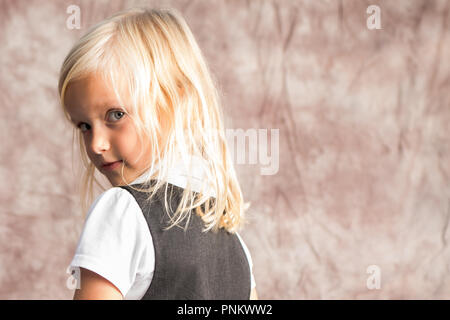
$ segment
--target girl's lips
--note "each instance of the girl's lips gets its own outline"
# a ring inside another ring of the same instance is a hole
[[[122,160],[118,161],[104,165],[102,167],[103,169],[108,170],[113,170],[117,168],[121,165],[122,161],[120,161]]]

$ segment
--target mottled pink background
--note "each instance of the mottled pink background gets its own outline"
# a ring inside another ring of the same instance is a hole
[[[227,128],[280,129],[280,168],[276,175],[262,176],[258,165],[236,165],[245,198],[251,202],[250,223],[241,233],[252,254],[258,293],[261,299],[450,299],[450,232],[448,228],[450,216],[450,1],[444,1],[59,1],[2,1],[0,5],[0,103],[2,124],[0,128],[0,299],[71,299],[74,292],[66,287],[66,269],[72,257],[83,223],[78,197],[77,156],[72,154],[72,131],[59,110],[57,84],[60,65],[74,42],[93,24],[120,10],[137,5],[169,5],[181,10],[190,25],[222,89]],[[71,3],[81,7],[81,30],[71,30],[66,27],[66,9]],[[381,30],[368,30],[366,9],[371,3],[381,7]],[[377,265],[381,271],[381,289],[369,290],[366,285],[369,265]]]

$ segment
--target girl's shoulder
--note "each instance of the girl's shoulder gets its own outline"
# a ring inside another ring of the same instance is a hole
[[[121,187],[111,187],[103,192],[98,196],[96,200],[99,200],[104,198],[117,199],[117,200],[124,199],[131,197],[133,196],[125,189]]]
[[[151,266],[152,239],[139,206],[131,194],[126,190],[119,187],[114,187],[103,192],[94,201],[89,211],[79,238],[76,251],[71,263],[71,267],[82,267],[90,270],[100,275],[116,286],[121,292],[124,297],[132,286],[134,279],[129,276],[139,273],[147,275],[146,270],[141,268],[140,263],[144,263],[144,267]]]
[[[118,187],[112,187],[99,195],[92,204],[88,210],[87,219],[94,213],[97,215],[101,215],[102,213],[107,214],[110,216],[114,214],[114,213],[119,214],[122,212],[128,211],[131,209],[140,210],[139,206],[136,201],[132,194],[125,189]]]

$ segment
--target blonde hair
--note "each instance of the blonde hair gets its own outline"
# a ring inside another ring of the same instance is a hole
[[[156,184],[140,190],[148,192],[150,200],[162,186],[166,185],[165,207],[168,212],[166,181],[169,171],[181,156],[184,167],[191,168],[192,158],[185,155],[195,155],[204,160],[201,164],[205,177],[206,186],[213,190],[215,198],[201,191],[195,195],[191,192],[191,181],[189,177],[180,203],[172,217],[169,213],[171,224],[169,228],[178,225],[187,217],[186,226],[192,209],[203,219],[205,225],[204,232],[224,228],[229,232],[236,232],[244,221],[244,214],[251,203],[244,203],[242,194],[226,142],[222,113],[219,102],[219,95],[204,58],[187,24],[181,15],[174,9],[152,9],[139,7],[122,11],[93,26],[71,49],[61,67],[58,87],[61,105],[67,118],[70,119],[64,104],[65,91],[70,82],[81,79],[97,73],[111,83],[117,97],[121,101],[119,84],[124,83],[130,98],[131,116],[141,139],[153,140],[150,173],[146,182],[156,179]],[[88,160],[82,136],[77,131],[82,160],[86,169],[82,181],[82,202],[85,206],[93,200],[93,182],[101,185],[95,177],[95,166]],[[160,122],[163,117],[169,123],[167,132],[162,132]],[[159,145],[158,141],[166,141],[165,145]],[[160,140],[163,135],[166,139]]]

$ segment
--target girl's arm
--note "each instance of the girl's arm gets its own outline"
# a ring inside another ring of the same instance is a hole
[[[257,288],[253,288],[251,291],[250,300],[258,300],[256,289]]]
[[[80,268],[80,289],[76,289],[73,299],[76,300],[122,300],[123,297],[120,291],[110,282],[101,276],[89,270],[84,268]],[[251,291],[250,300],[258,300],[256,289],[254,287]]]
[[[112,283],[96,273],[84,268],[80,268],[80,288],[75,291],[73,299],[76,300],[122,300],[123,298],[121,293]]]

